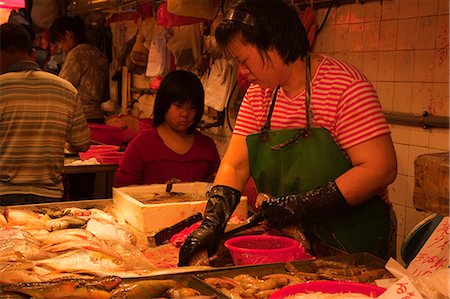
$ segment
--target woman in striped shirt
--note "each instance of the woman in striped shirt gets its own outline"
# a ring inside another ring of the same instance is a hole
[[[251,82],[240,108],[232,138],[208,197],[209,201],[205,211],[205,219],[200,227],[189,236],[180,253],[180,265],[188,263],[192,255],[202,249],[207,249],[210,255],[216,250],[227,220],[240,198],[240,192],[251,175],[254,179],[259,191],[268,194],[265,201],[260,203],[263,216],[272,227],[280,228],[301,222],[307,236],[316,238],[329,245],[350,252],[369,252],[384,258],[395,255],[395,216],[386,194],[386,188],[396,177],[396,157],[389,130],[374,87],[362,73],[352,66],[340,60],[310,52],[307,34],[295,11],[281,0],[262,1],[244,0],[235,4],[222,20],[215,32],[217,42],[228,54],[239,62],[239,71]]]

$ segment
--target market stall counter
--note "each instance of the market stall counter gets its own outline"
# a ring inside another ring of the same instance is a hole
[[[112,198],[112,193],[114,174],[118,167],[118,164],[73,164],[73,162],[78,159],[74,157],[65,157],[63,172],[64,186],[65,190],[64,195],[64,200],[78,200],[99,199]]]
[[[243,273],[255,275],[262,281],[268,274],[295,275],[304,272],[313,279],[334,279],[333,274],[336,279],[362,279],[370,283],[375,277],[384,277],[387,273],[382,267],[384,262],[368,254],[338,255],[343,252],[337,251],[315,241],[311,242],[311,254],[317,259],[282,263],[259,265],[233,266],[231,259],[216,259],[216,263],[208,266],[197,266],[177,267],[179,247],[179,241],[168,240],[159,246],[148,243],[154,232],[142,231],[129,223],[115,203],[116,199],[91,199],[85,200],[6,207],[0,207],[0,252],[2,257],[0,265],[0,298],[5,294],[22,294],[21,298],[38,297],[44,293],[49,294],[46,298],[98,298],[174,298],[179,293],[216,298],[228,298],[227,291],[219,289],[204,281],[208,277],[217,277],[225,275],[231,279]],[[317,262],[323,259],[337,260],[336,265],[344,267],[334,274],[329,271],[318,274]],[[174,207],[177,203],[146,203],[143,210],[145,214],[160,209],[164,213],[164,207]],[[126,192],[119,192],[121,200],[131,205],[134,199],[127,198],[132,194],[141,194],[141,188],[128,188]],[[179,203],[180,210],[185,211],[190,202]],[[170,218],[175,222],[188,215],[178,213],[178,218]],[[284,286],[277,280],[278,287],[272,287],[271,292]],[[280,281],[288,281],[294,279],[287,276]],[[268,298],[270,292],[267,291],[261,298]],[[373,271],[360,276],[362,270]],[[158,231],[165,229],[159,226]]]

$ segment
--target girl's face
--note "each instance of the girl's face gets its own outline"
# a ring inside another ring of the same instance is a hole
[[[288,78],[286,70],[286,66],[276,51],[272,50],[267,51],[267,57],[263,58],[256,47],[253,45],[243,42],[240,34],[239,34],[232,38],[227,48],[232,57],[236,59],[239,64],[239,72],[248,79],[251,83],[258,84],[264,88],[273,88],[286,82]]]
[[[186,133],[191,125],[192,125],[195,119],[196,113],[196,108],[190,101],[186,101],[186,102],[182,104],[179,102],[172,102],[168,110],[165,115],[165,123],[174,131],[181,133]]]

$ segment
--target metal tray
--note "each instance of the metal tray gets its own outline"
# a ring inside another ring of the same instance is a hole
[[[212,287],[205,283],[200,280],[196,279],[191,273],[179,273],[175,274],[171,274],[157,275],[149,277],[123,278],[121,279],[122,283],[126,284],[141,281],[153,281],[164,280],[168,279],[176,281],[186,287],[189,287],[198,291],[201,295],[205,296],[209,296],[213,298],[224,298],[222,294],[218,291]],[[39,289],[41,285],[43,290],[48,287],[47,282],[37,282],[32,284],[35,288]],[[2,297],[2,294],[7,296],[9,295],[3,294],[4,289],[2,288],[9,286],[8,284],[0,284],[0,298],[10,298],[8,297]],[[29,289],[28,283],[24,283],[24,289]],[[24,295],[25,298],[28,295]]]
[[[285,266],[286,263],[274,263],[272,264],[266,264],[246,266],[238,266],[226,267],[204,271],[194,274],[193,273],[194,278],[205,284],[202,279],[213,277],[233,277],[242,274],[248,274],[254,276],[260,276],[274,274],[287,273]],[[357,253],[335,256],[321,257],[322,260],[341,262],[358,266],[363,265],[370,268],[379,269],[384,268],[386,262],[382,259],[366,252],[360,252],[362,253]],[[312,272],[315,268],[313,261],[315,260],[303,260],[301,261],[294,261],[290,262],[298,271],[305,272]],[[225,299],[228,297],[218,291],[221,294],[217,297]],[[386,269],[386,275],[390,274]]]
[[[194,289],[200,292],[201,295],[206,296],[210,296],[216,298],[227,298],[219,291],[195,277],[196,274],[201,273],[201,271],[197,271],[199,272],[170,274],[158,275],[150,277],[132,278],[126,278],[121,280],[125,283],[128,283],[137,281],[148,280],[158,280],[171,279],[176,281],[186,286]]]
[[[218,290],[204,282],[203,279],[210,277],[233,277],[240,274],[246,274],[258,276],[281,273],[287,273],[285,266],[286,263],[275,263],[271,264],[267,264],[244,266],[236,266],[217,268],[188,272],[165,274],[157,275],[146,277],[126,278],[121,279],[124,283],[128,283],[136,281],[149,280],[154,280],[171,279],[179,282],[186,286],[198,290],[202,295],[222,299],[227,299],[228,297]],[[368,253],[356,253],[338,256],[326,257],[320,258],[324,260],[343,262],[356,265],[363,265],[372,268],[384,268],[385,261]],[[304,272],[310,272],[314,269],[313,260],[305,260],[301,261],[295,261],[289,262],[298,270]]]

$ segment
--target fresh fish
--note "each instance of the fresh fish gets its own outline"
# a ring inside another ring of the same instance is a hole
[[[34,264],[31,261],[24,259],[20,260],[17,260],[8,262],[4,261],[0,261],[0,273],[10,270],[24,270],[33,268]]]
[[[44,267],[38,266],[34,266],[32,269],[33,272],[39,275],[42,281],[47,281],[59,279],[64,279],[68,278],[73,279],[90,279],[94,278],[94,276],[85,274],[85,275],[81,274],[65,272],[63,273],[56,271],[52,269],[48,269]]]
[[[55,207],[47,207],[43,206],[41,207],[33,207],[32,210],[33,211],[39,214],[46,215],[50,218],[55,219],[53,218],[58,218],[64,216],[63,212],[62,210]]]
[[[62,272],[84,273],[102,276],[108,273],[125,272],[128,270],[121,260],[101,252],[96,251],[76,249],[51,258],[38,260],[35,264]]]
[[[91,214],[90,210],[73,207],[71,208],[68,208],[64,209],[63,214],[63,215],[74,216],[80,217],[81,216],[90,216]]]
[[[42,282],[43,281],[51,281],[59,279],[91,279],[95,277],[96,276],[84,274],[70,273],[50,272],[50,273],[43,275],[41,275]],[[35,268],[32,270],[35,270],[36,266]]]
[[[116,221],[113,215],[110,214],[102,210],[94,208],[90,209],[89,210],[90,214],[90,218],[102,219],[110,221]]]
[[[136,244],[137,240],[136,236],[129,230],[124,226],[114,222],[102,219],[90,219],[86,226],[86,230],[91,232],[99,238],[103,240],[117,240],[126,242],[130,243],[134,245]]]
[[[49,253],[45,251],[39,246],[25,239],[0,239],[0,257],[7,256],[14,257],[18,253],[22,255],[26,258],[32,260],[40,259],[49,257]],[[5,260],[2,257],[1,260]]]
[[[156,269],[156,266],[150,262],[150,260],[135,246],[131,244],[126,242],[106,240],[105,243],[109,249],[109,250],[114,252],[123,262],[125,264],[132,269],[136,269],[149,270]]]
[[[0,256],[0,262],[9,262],[20,261],[25,260],[25,257],[19,252],[16,251],[12,251],[5,254],[1,255]]]
[[[35,235],[35,238],[40,241],[44,245],[50,245],[62,243],[74,240],[97,240],[96,236],[87,230],[83,229],[73,228],[75,229],[68,229],[53,231],[47,234],[43,235]]]
[[[48,253],[41,248],[39,241],[27,232],[20,229],[14,228],[4,227],[0,229],[0,261],[11,261],[4,257],[12,258],[17,257],[17,253],[24,257],[31,260],[43,258],[48,258]]]
[[[65,229],[70,228],[79,228],[84,226],[87,222],[87,220],[79,218],[80,217],[70,216],[63,216],[63,217],[50,220],[46,221],[45,227],[48,231],[52,231]]]
[[[80,279],[76,281],[84,286],[90,286],[98,288],[101,288],[110,291],[119,285],[122,281],[123,280],[119,277],[115,276],[107,276],[99,278],[93,279],[86,280],[88,279]]]
[[[0,227],[3,227],[7,225],[7,221],[5,216],[4,215],[0,213]]]
[[[110,276],[112,275],[127,278],[139,277],[152,275],[157,270],[138,269],[134,269],[133,266],[125,263],[120,259],[101,252],[92,251],[88,250],[76,249],[51,258],[35,261],[35,265],[56,271],[70,273],[77,273],[88,274],[98,276]]]
[[[200,292],[192,288],[184,287],[173,287],[175,288],[171,288],[166,291],[166,294],[168,298],[187,298],[196,296],[201,295]]]
[[[38,245],[39,245],[39,241],[32,235],[27,231],[18,228],[8,227],[2,227],[4,228],[0,228],[0,240],[11,239],[18,239],[27,240],[32,243]]]
[[[7,221],[7,226],[19,226],[24,229],[44,229],[46,221],[49,217],[41,214],[36,213],[30,210],[22,209],[9,208],[5,210],[5,214]]]
[[[35,229],[31,230],[27,229],[26,231],[32,235],[34,237],[38,236],[43,235],[49,234],[49,231],[46,229],[39,229],[33,230]]]
[[[55,244],[45,246],[41,247],[48,252],[58,252],[77,249],[83,249],[96,251],[104,253],[110,256],[115,257],[122,260],[122,256],[115,252],[115,250],[110,248],[101,240],[97,239],[96,241],[90,240],[80,240],[71,240],[66,242]]]
[[[108,299],[112,297],[109,291],[102,288],[97,288],[92,285],[85,285],[81,284],[76,280],[63,280],[61,281],[55,281],[36,284],[37,283],[19,283],[3,287],[4,291],[16,292],[28,295],[34,298],[44,299],[48,298],[55,299],[69,298],[74,299]]]
[[[29,282],[40,282],[42,281],[41,276],[37,274],[30,270],[24,269],[15,269],[13,270],[9,270],[0,272],[1,273],[0,278],[0,284],[9,284],[26,281]]]
[[[168,280],[145,280],[139,281],[132,283],[124,283],[112,291],[112,298],[116,299],[135,298],[156,298],[161,296],[168,290],[175,287],[179,286],[179,283],[174,280],[166,279]]]

